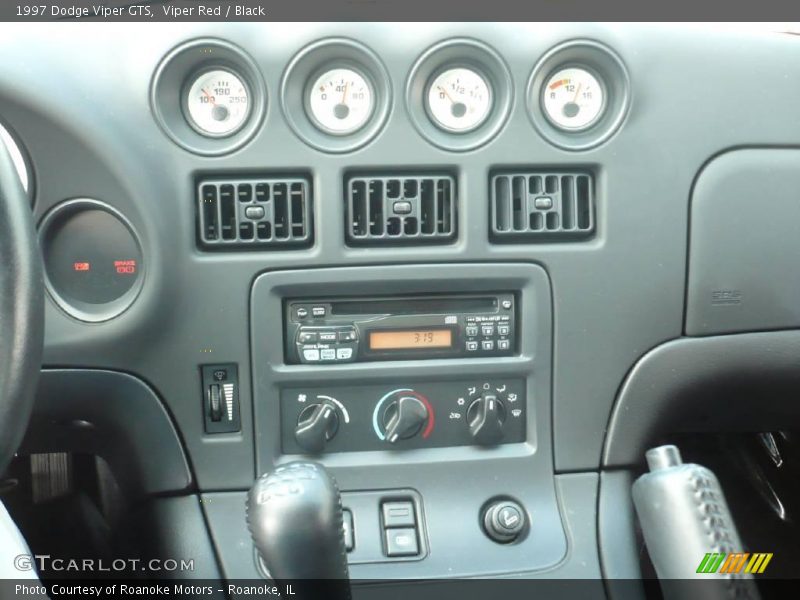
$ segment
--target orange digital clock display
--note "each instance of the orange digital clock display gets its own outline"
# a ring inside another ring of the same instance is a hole
[[[369,349],[374,350],[399,350],[425,348],[452,348],[453,338],[451,329],[435,329],[433,330],[395,330],[375,331],[369,332]]]

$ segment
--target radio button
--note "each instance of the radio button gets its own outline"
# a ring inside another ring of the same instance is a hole
[[[492,340],[483,340],[481,343],[482,350],[486,351],[490,351],[494,350],[494,341]]]
[[[317,341],[317,332],[300,331],[298,338],[298,342],[302,344],[312,343]]]
[[[477,325],[468,325],[466,328],[466,335],[471,337],[476,336],[478,335],[479,331],[479,329]]]
[[[351,358],[353,354],[353,348],[338,348],[336,351],[336,356],[337,360],[347,360]]]
[[[355,330],[350,330],[348,331],[342,331],[338,332],[338,340],[341,342],[348,342],[356,340],[356,334]]]
[[[336,332],[319,332],[319,340],[322,342],[336,342],[337,338]]]
[[[322,360],[335,360],[336,358],[336,350],[334,349],[322,349],[321,352],[321,356]]]
[[[509,335],[510,331],[510,326],[506,324],[499,324],[497,328],[498,334],[501,335],[506,336],[504,335]]]
[[[326,307],[322,306],[316,306],[312,308],[312,313],[313,317],[324,317],[326,313]]]
[[[510,349],[510,340],[498,340],[497,345],[498,350],[506,350]]]
[[[477,351],[478,347],[478,342],[476,341],[467,341],[466,344],[466,350],[469,351]]]
[[[320,353],[318,349],[305,349],[303,352],[303,356],[305,360],[310,362],[315,361],[320,361]]]
[[[492,324],[485,325],[487,324],[481,326],[481,332],[484,337],[490,337],[494,335],[494,325]]]
[[[295,313],[297,318],[300,319],[305,319],[308,315],[308,311],[305,307],[300,307],[296,309]]]

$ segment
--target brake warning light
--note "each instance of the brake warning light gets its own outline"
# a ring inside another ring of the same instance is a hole
[[[118,260],[114,261],[114,265],[115,269],[118,274],[135,274],[137,267],[137,261],[132,259],[130,260]]]
[[[89,262],[74,262],[73,267],[74,271],[78,272],[89,271],[90,271],[91,266]]]

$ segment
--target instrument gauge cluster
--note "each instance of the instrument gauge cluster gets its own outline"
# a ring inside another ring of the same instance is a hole
[[[282,110],[273,112],[273,122],[266,121],[268,88],[265,81],[275,76],[237,47],[217,39],[197,40],[178,47],[163,60],[154,79],[151,99],[157,121],[176,143],[200,155],[225,155],[239,148],[262,130],[275,125],[275,118],[283,119],[299,140],[324,153],[351,153],[374,141],[390,121],[409,120],[420,136],[439,149],[454,152],[471,151],[492,142],[517,110],[525,111],[540,139],[565,150],[586,151],[608,140],[619,129],[630,107],[630,84],[626,68],[620,58],[608,47],[590,40],[572,40],[546,51],[534,66],[521,102],[515,103],[515,80],[503,57],[489,45],[471,38],[456,38],[442,41],[424,51],[405,74],[405,111],[398,110],[391,76],[378,54],[360,42],[346,38],[326,38],[300,49],[283,71],[277,96]]]

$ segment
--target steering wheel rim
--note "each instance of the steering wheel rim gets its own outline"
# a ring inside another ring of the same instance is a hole
[[[23,439],[31,413],[40,368],[44,335],[44,292],[42,262],[29,201],[5,145],[0,142],[0,475],[4,472]]]

